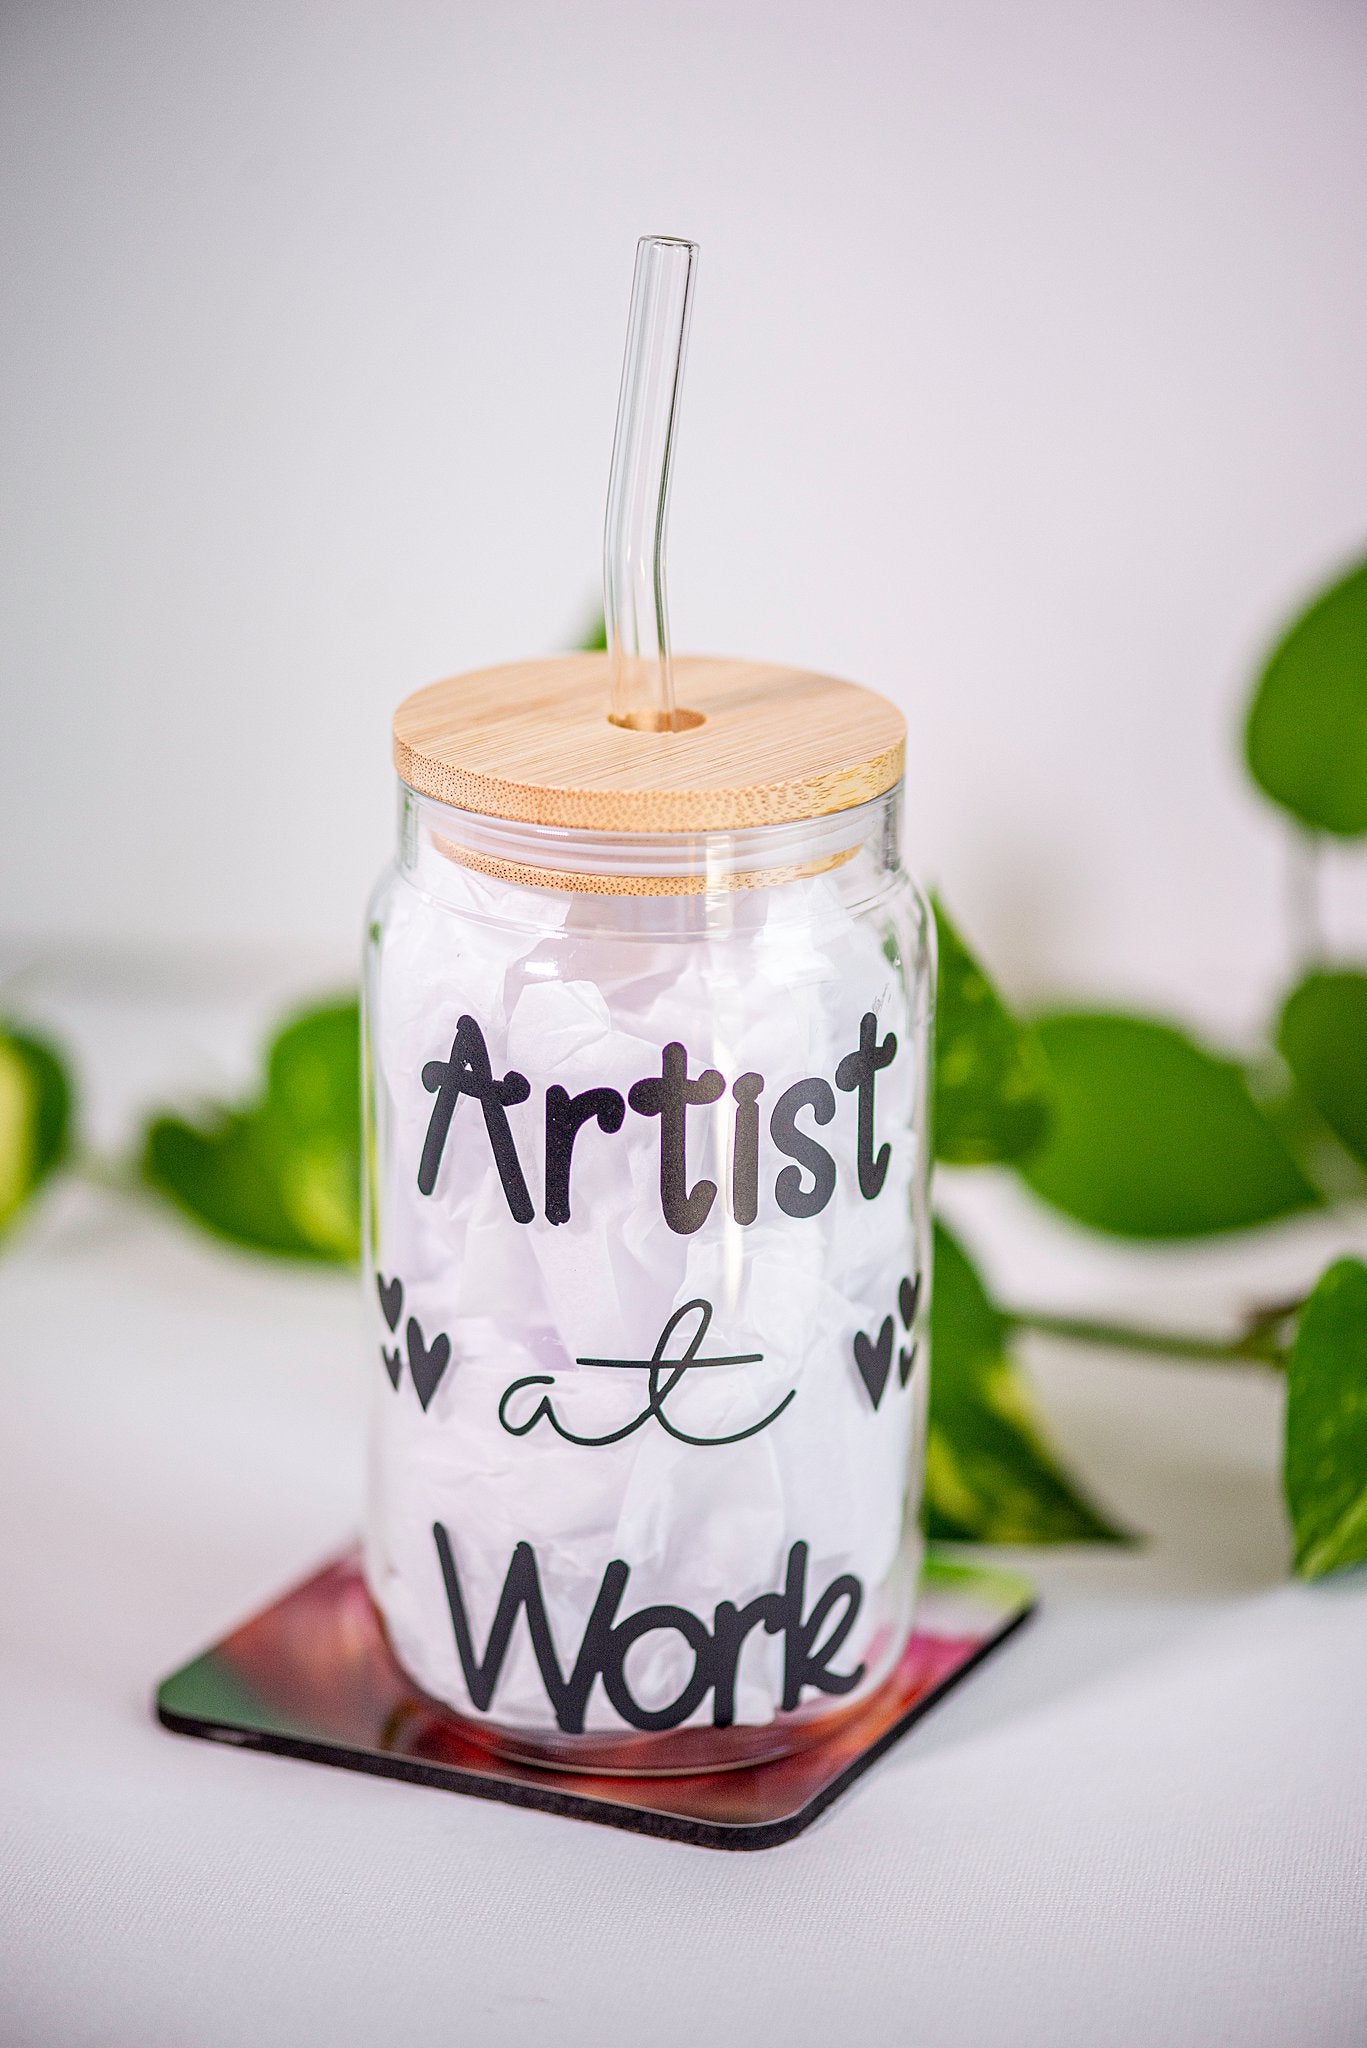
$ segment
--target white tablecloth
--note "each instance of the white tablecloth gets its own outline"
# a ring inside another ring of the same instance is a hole
[[[1059,1436],[1111,1506],[1154,1539],[1142,1550],[1018,1555],[1043,1594],[1040,1615],[803,1837],[783,1849],[734,1857],[167,1735],[150,1716],[155,1680],[347,1539],[359,1518],[364,1371],[352,1282],[221,1251],[137,1202],[74,1188],[52,1202],[0,1260],[0,2035],[5,2048],[254,2048],[445,2041],[502,2044],[886,2043],[962,2048],[1339,2048],[1367,2040],[1367,1585],[1361,1575],[1313,1588],[1285,1583],[1285,1537],[1276,1491],[1279,1390],[1251,1373],[1109,1361],[1060,1347],[1036,1348],[1034,1366]],[[1153,1261],[1093,1252],[986,1183],[958,1192],[1015,1292],[1080,1308],[1101,1299],[1218,1312],[1249,1254]],[[1313,1265],[1302,1230],[1277,1255],[1289,1273]]]

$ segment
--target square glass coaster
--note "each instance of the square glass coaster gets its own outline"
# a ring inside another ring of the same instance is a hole
[[[778,1845],[800,1833],[928,1710],[1029,1616],[1035,1600],[1028,1582],[1014,1574],[950,1558],[932,1549],[926,1561],[916,1630],[893,1676],[824,1739],[777,1760],[723,1771],[674,1776],[602,1776],[525,1765],[495,1754],[472,1725],[418,1691],[393,1659],[354,1552],[341,1556],[166,1679],[155,1696],[158,1718],[175,1732],[348,1768],[715,1848],[752,1849]]]

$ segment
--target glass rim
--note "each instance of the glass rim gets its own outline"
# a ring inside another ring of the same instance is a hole
[[[646,833],[598,831],[504,819],[455,807],[399,783],[403,816],[414,812],[432,846],[454,865],[501,880],[591,894],[674,895],[766,887],[831,872],[852,860],[874,838],[895,866],[896,825],[903,785],[901,780],[859,805],[813,818],[749,826]]]

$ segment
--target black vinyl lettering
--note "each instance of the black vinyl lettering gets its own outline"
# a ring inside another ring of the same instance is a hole
[[[447,1529],[438,1521],[433,1529],[461,1667],[472,1702],[479,1712],[488,1712],[500,1677],[519,1609],[524,1609],[537,1666],[561,1731],[581,1734],[589,1695],[611,1640],[613,1619],[629,1576],[629,1566],[616,1559],[606,1569],[573,1669],[567,1678],[562,1674],[544,1605],[534,1550],[523,1541],[513,1551],[482,1661],[477,1658]]]
[[[456,1104],[462,1094],[480,1101],[490,1145],[510,1211],[518,1223],[531,1223],[534,1211],[505,1109],[527,1100],[531,1087],[525,1076],[512,1070],[497,1082],[492,1075],[486,1042],[477,1021],[465,1014],[458,1021],[448,1060],[427,1062],[422,1069],[423,1087],[436,1096],[419,1166],[418,1187],[424,1195],[433,1192]]]
[[[713,1725],[729,1728],[734,1722],[736,1684],[740,1657],[745,1641],[751,1630],[760,1624],[770,1634],[780,1634],[785,1624],[785,1598],[775,1592],[757,1597],[741,1609],[728,1600],[718,1603],[714,1615],[715,1673]]]
[[[660,1195],[665,1222],[677,1234],[693,1234],[703,1226],[717,1195],[716,1183],[702,1179],[690,1190],[687,1185],[686,1118],[688,1107],[715,1103],[725,1090],[722,1074],[709,1068],[690,1081],[687,1074],[688,1056],[685,1047],[677,1041],[663,1047],[660,1077],[645,1077],[630,1086],[628,1104],[641,1116],[660,1116]]]
[[[890,1146],[887,1142],[874,1154],[874,1095],[876,1074],[890,1065],[897,1051],[897,1037],[890,1031],[880,1044],[877,1037],[877,1020],[874,1012],[866,1012],[861,1021],[859,1050],[842,1057],[836,1071],[836,1082],[841,1091],[858,1093],[858,1145],[857,1162],[860,1191],[865,1200],[873,1200],[883,1188],[890,1159]]]
[[[545,1216],[553,1226],[571,1221],[571,1186],[575,1143],[582,1128],[593,1121],[607,1134],[622,1130],[627,1105],[640,1116],[659,1118],[659,1195],[662,1214],[670,1230],[685,1236],[699,1232],[713,1211],[719,1189],[711,1179],[688,1180],[687,1111],[719,1102],[727,1085],[721,1073],[709,1067],[690,1077],[688,1051],[681,1041],[663,1046],[659,1074],[641,1077],[623,1096],[613,1086],[590,1087],[575,1095],[556,1083],[545,1090]],[[484,1035],[474,1017],[460,1017],[448,1057],[422,1066],[422,1086],[435,1096],[418,1167],[418,1189],[429,1196],[435,1190],[457,1103],[463,1094],[478,1101],[510,1214],[521,1224],[532,1223],[534,1212],[507,1109],[529,1099],[527,1076],[510,1069],[501,1079],[494,1076]],[[799,1220],[819,1215],[836,1193],[837,1171],[832,1153],[797,1119],[806,1110],[819,1127],[831,1123],[836,1103],[830,1082],[810,1076],[784,1089],[768,1121],[773,1142],[793,1164],[779,1169],[774,1190],[779,1209]],[[894,1061],[899,1041],[891,1030],[880,1041],[876,1013],[870,1009],[861,1019],[858,1046],[838,1061],[834,1086],[857,1097],[856,1170],[862,1198],[875,1199],[886,1184],[893,1145],[876,1143],[876,1077]],[[729,1214],[744,1228],[758,1216],[761,1137],[759,1099],[767,1083],[753,1070],[734,1079]]]
[[[732,1172],[732,1214],[737,1224],[746,1225],[754,1222],[757,1215],[760,1126],[757,1099],[765,1086],[761,1074],[750,1072],[739,1077],[732,1085],[731,1093],[737,1105],[735,1117]]]
[[[561,1085],[551,1085],[546,1091],[545,1140],[545,1213],[550,1224],[559,1225],[571,1220],[570,1185],[574,1142],[583,1125],[594,1120],[604,1132],[615,1133],[621,1129],[625,1116],[625,1102],[617,1089],[596,1086],[571,1097]]]
[[[757,1627],[784,1638],[783,1710],[794,1711],[805,1687],[838,1696],[851,1692],[866,1674],[863,1662],[846,1675],[828,1668],[848,1638],[862,1604],[863,1588],[854,1574],[841,1574],[830,1583],[804,1621],[808,1544],[799,1540],[789,1549],[784,1590],[762,1595],[742,1607],[723,1600],[715,1609],[712,1628],[685,1608],[670,1604],[651,1605],[617,1623],[615,1618],[629,1578],[629,1565],[616,1558],[605,1569],[571,1672],[563,1673],[546,1613],[535,1554],[529,1543],[519,1541],[512,1554],[482,1659],[477,1655],[448,1531],[439,1521],[432,1528],[461,1667],[472,1705],[483,1714],[492,1706],[519,1612],[525,1612],[534,1657],[559,1729],[567,1734],[581,1733],[595,1680],[601,1676],[608,1700],[624,1723],[646,1733],[676,1728],[695,1713],[710,1689],[713,1693],[713,1726],[734,1725],[737,1670],[746,1638]],[[693,1654],[693,1668],[677,1698],[660,1707],[643,1708],[630,1690],[625,1671],[626,1658],[637,1641],[660,1629],[680,1634]],[[840,1603],[844,1608],[822,1641],[817,1641]]]
[[[712,1638],[705,1624],[688,1610],[678,1606],[663,1604],[642,1610],[616,1626],[611,1632],[610,1647],[602,1668],[604,1688],[610,1702],[619,1715],[632,1726],[643,1731],[662,1731],[678,1727],[695,1711],[713,1684]],[[625,1661],[628,1651],[641,1637],[659,1630],[674,1630],[683,1636],[694,1656],[694,1668],[682,1692],[670,1704],[653,1710],[642,1707],[630,1692],[625,1675]]]
[[[807,1544],[797,1542],[790,1550],[786,1594],[790,1612],[785,1638],[784,1711],[793,1711],[798,1707],[804,1685],[838,1696],[849,1692],[862,1680],[866,1667],[862,1662],[849,1674],[834,1674],[827,1668],[846,1640],[862,1604],[863,1588],[854,1574],[839,1575],[821,1595],[806,1622],[800,1619],[805,1593]],[[816,1639],[835,1604],[843,1598],[846,1607],[824,1644],[814,1650]]]
[[[781,1152],[800,1163],[782,1169],[776,1179],[775,1194],[780,1208],[795,1219],[816,1216],[829,1202],[836,1186],[836,1168],[832,1156],[818,1141],[798,1128],[795,1117],[802,1108],[810,1108],[817,1123],[823,1126],[831,1121],[835,1112],[835,1098],[829,1083],[821,1079],[808,1079],[794,1084],[779,1097],[770,1120],[771,1135]],[[801,1168],[812,1176],[812,1187],[803,1191]]]

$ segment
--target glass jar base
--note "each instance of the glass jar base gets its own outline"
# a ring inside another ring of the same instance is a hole
[[[502,1761],[563,1773],[612,1777],[683,1777],[734,1771],[771,1763],[827,1740],[851,1719],[861,1714],[893,1678],[893,1673],[834,1710],[806,1707],[762,1726],[694,1727],[662,1733],[598,1733],[563,1735],[478,1723],[447,1708],[465,1735]]]

